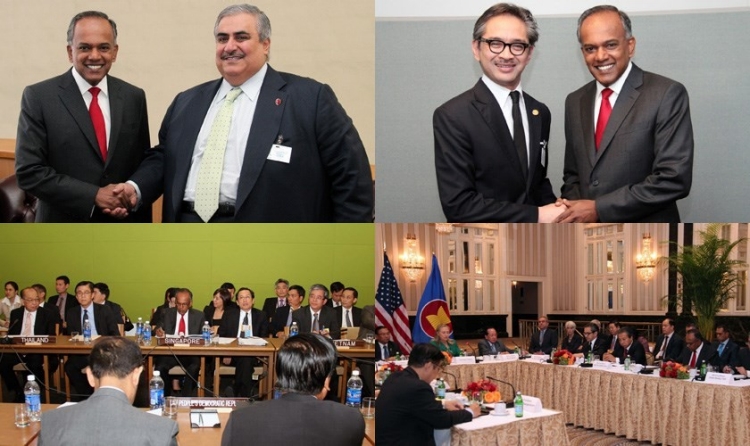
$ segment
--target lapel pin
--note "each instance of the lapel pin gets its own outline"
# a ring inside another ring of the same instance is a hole
[[[532,112],[533,115],[535,116],[539,115],[539,111],[537,109],[533,109]]]
[[[284,139],[283,135],[279,134],[277,138],[276,144],[279,145],[281,145],[282,144]],[[280,102],[281,101],[277,99],[277,101],[278,101]]]
[[[282,102],[280,98],[277,98],[275,101],[276,106],[282,105],[281,104]]]

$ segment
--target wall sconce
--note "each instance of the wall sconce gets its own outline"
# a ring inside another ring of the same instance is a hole
[[[406,238],[405,251],[400,257],[400,267],[404,273],[411,282],[415,282],[421,278],[425,268],[424,257],[417,252],[417,240],[415,234],[408,234]]]
[[[649,233],[643,233],[641,252],[636,255],[636,268],[640,279],[645,282],[649,282],[654,276],[657,258],[656,252],[651,250],[651,237]]]
[[[516,280],[512,280],[511,282],[513,289],[516,289],[518,282]]]

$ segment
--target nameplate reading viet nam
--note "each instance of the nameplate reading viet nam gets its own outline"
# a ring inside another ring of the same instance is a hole
[[[200,337],[174,337],[168,336],[164,338],[157,338],[157,345],[161,346],[165,345],[177,347],[204,346],[204,340]]]
[[[345,339],[333,340],[336,347],[341,348],[362,348],[366,347],[364,340]]]
[[[13,345],[14,344],[35,345],[39,345],[52,343],[52,344],[56,343],[56,336],[11,336]]]

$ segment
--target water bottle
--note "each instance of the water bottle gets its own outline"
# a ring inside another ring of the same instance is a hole
[[[87,318],[84,322],[83,327],[83,336],[84,344],[91,344],[92,339],[91,328],[91,324],[90,322]]]
[[[137,342],[140,342],[142,338],[143,332],[143,326],[144,326],[142,317],[139,317],[136,324],[135,329],[136,327],[136,336]]]
[[[145,345],[150,345],[151,341],[151,327],[149,321],[145,321],[142,332],[142,343]]]
[[[149,383],[150,405],[150,410],[162,408],[163,410],[164,402],[164,382],[162,379],[158,370],[153,371],[153,376]]]
[[[519,391],[516,395],[514,402],[515,416],[518,418],[523,417],[523,408],[524,404],[521,392]]]
[[[353,370],[352,375],[349,379],[347,383],[346,400],[346,405],[349,406],[359,408],[361,407],[362,393],[363,382],[360,377],[360,370]]]
[[[627,355],[624,362],[624,370],[629,372],[631,363],[631,359],[630,355]]]
[[[520,359],[521,355],[521,350],[517,345],[514,349],[514,353],[518,355]]]
[[[441,378],[439,378],[437,384],[437,399],[440,400],[444,400],[446,396],[446,386],[445,381]]]
[[[210,345],[211,341],[211,334],[212,336],[211,328],[208,321],[205,321],[204,325],[202,329],[202,336],[204,343],[205,347],[206,346]]]
[[[35,376],[32,374],[27,376],[27,382],[24,388],[25,402],[26,408],[31,422],[35,422],[40,421],[41,417],[40,388],[35,379]]]
[[[592,351],[589,351],[587,355],[586,362],[589,363],[593,363],[593,355]]]
[[[699,379],[700,381],[704,381],[707,373],[707,365],[705,360],[703,360],[700,367],[700,372]]]
[[[299,333],[299,328],[297,322],[293,322],[290,328],[290,337],[295,336]]]

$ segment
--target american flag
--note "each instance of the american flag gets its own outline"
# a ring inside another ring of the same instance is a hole
[[[376,296],[376,316],[377,324],[388,328],[393,336],[393,342],[397,344],[403,353],[408,354],[411,350],[412,345],[411,332],[406,308],[393,271],[392,267],[386,254],[384,252],[384,267],[380,279]]]

